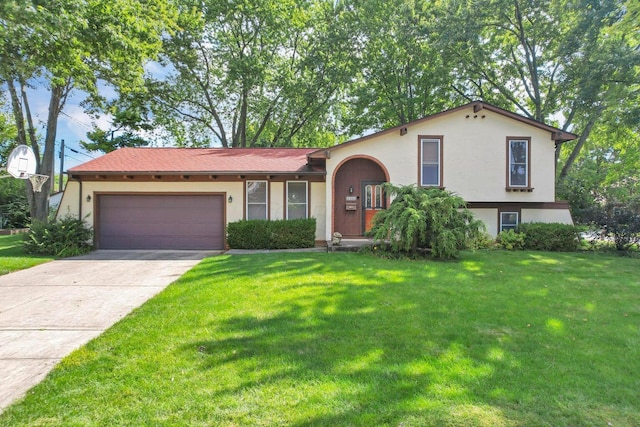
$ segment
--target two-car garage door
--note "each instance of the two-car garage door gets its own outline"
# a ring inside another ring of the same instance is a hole
[[[103,194],[97,196],[96,241],[98,247],[102,249],[223,249],[225,225],[224,210],[224,196],[208,194]]]

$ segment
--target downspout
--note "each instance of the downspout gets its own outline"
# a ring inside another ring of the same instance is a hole
[[[78,198],[79,206],[79,215],[78,219],[81,220],[82,220],[82,193],[83,195],[82,186],[82,180],[80,179],[78,180],[79,186],[79,200]]]

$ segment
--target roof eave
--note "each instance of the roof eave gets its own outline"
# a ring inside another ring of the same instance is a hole
[[[112,176],[129,175],[148,176],[159,175],[172,176],[189,175],[194,176],[199,175],[203,176],[210,175],[226,176],[243,175],[325,175],[326,171],[102,171],[98,170],[86,171],[78,171],[70,169],[66,172],[71,175],[87,176],[88,175],[99,175]]]

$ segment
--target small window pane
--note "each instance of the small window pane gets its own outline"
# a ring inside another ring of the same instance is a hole
[[[376,185],[375,188],[375,207],[377,208],[381,208],[382,206],[382,186],[380,185]]]
[[[502,212],[500,218],[501,222],[500,226],[500,230],[503,231],[517,228],[518,224],[518,212]]]
[[[299,205],[295,204],[297,205],[289,205],[288,210],[288,219],[305,219],[306,217],[306,205]]]
[[[436,186],[440,185],[440,143],[442,142],[438,139],[421,139],[421,185],[424,186]]]
[[[438,150],[439,140],[423,140],[422,149],[422,163],[439,163],[439,155]]]
[[[306,182],[289,182],[288,185],[288,201],[291,203],[306,203]]]
[[[262,220],[267,219],[266,209],[266,205],[264,204],[249,204],[248,207],[248,219],[252,220],[254,219],[258,219]]]
[[[525,187],[529,185],[528,178],[528,140],[509,140],[509,186],[521,187]]]
[[[307,191],[307,184],[306,180],[301,182],[287,182],[287,219],[302,219],[307,217],[308,204]]]
[[[365,202],[365,206],[366,208],[370,208],[373,206],[372,203],[372,187],[371,185],[367,185],[366,187],[365,185],[365,198],[366,196]]]
[[[267,191],[266,182],[260,181],[249,181],[247,184],[247,191],[248,203],[266,203]]]
[[[527,141],[521,140],[515,140],[510,142],[511,146],[511,163],[527,163]]]
[[[423,165],[422,170],[422,185],[428,185],[437,186],[439,183],[439,169],[438,165]]]
[[[267,181],[247,181],[247,220],[266,220],[267,218]]]
[[[526,165],[511,165],[510,184],[513,186],[527,186],[527,180]]]

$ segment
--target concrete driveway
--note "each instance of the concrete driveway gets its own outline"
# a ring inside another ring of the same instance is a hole
[[[72,351],[96,337],[130,312],[158,293],[206,257],[217,254],[210,252],[178,251],[96,251],[88,255],[50,262],[28,269],[0,276],[0,412],[42,380],[58,362]]]

